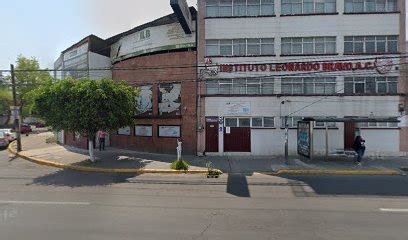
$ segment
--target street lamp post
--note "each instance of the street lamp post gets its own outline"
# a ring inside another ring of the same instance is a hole
[[[19,119],[20,114],[19,113],[19,109],[17,106],[16,86],[15,79],[14,65],[12,64],[10,65],[11,69],[11,76],[12,84],[13,104],[13,110],[12,108],[14,119],[14,128],[16,132],[17,146],[17,152],[19,152],[22,150],[21,143],[21,135]]]

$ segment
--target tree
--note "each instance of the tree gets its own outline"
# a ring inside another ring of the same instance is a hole
[[[137,104],[135,100],[138,94],[133,88],[122,83],[116,83],[109,79],[99,80],[83,79],[75,80],[70,78],[65,80],[60,80],[55,83],[49,82],[44,86],[32,92],[32,97],[34,101],[34,108],[43,119],[56,131],[64,130],[80,134],[87,137],[89,142],[89,153],[91,161],[95,161],[93,150],[93,141],[98,130],[108,131],[114,131],[122,127],[133,125],[133,118],[137,111]]]
[[[12,105],[13,97],[12,99],[12,94],[10,90],[6,88],[1,88],[0,91],[0,116],[6,116],[7,120],[3,123],[8,124],[10,120],[10,106]],[[1,122],[0,124],[2,124]]]
[[[41,86],[52,79],[52,78],[48,71],[40,71],[40,65],[37,59],[33,57],[29,59],[21,55],[19,55],[16,62],[15,72],[15,76],[17,88],[17,100],[22,112],[23,117],[31,115],[32,111],[32,98],[31,100],[29,92]]]

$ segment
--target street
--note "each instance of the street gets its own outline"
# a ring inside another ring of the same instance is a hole
[[[0,214],[0,239],[179,239],[375,239],[407,239],[406,224],[408,216],[408,179],[403,176],[294,176],[280,177],[257,174],[246,176],[237,174],[225,175],[218,179],[207,179],[200,175],[193,176],[143,175],[138,176],[91,174],[87,174],[38,166],[20,159],[9,160],[9,153],[4,149],[0,154]]]

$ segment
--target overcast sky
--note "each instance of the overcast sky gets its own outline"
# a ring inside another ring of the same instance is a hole
[[[102,38],[106,38],[168,14],[172,13],[169,0],[63,0],[17,0],[13,1],[7,0],[0,0],[1,5],[0,18],[0,69],[9,69],[10,63],[15,63],[17,56],[21,54],[27,57],[35,56],[40,62],[42,68],[52,68],[54,60],[59,56],[60,52],[90,34],[94,34]],[[189,6],[196,6],[196,0],[188,0]]]
[[[147,22],[163,16],[172,12],[169,2],[170,0],[52,0],[17,0],[13,1],[7,0],[0,0],[1,5],[0,18],[0,69],[9,69],[9,64],[15,62],[17,55],[21,54],[27,57],[34,56],[40,61],[41,67],[48,68],[52,68],[54,60],[59,56],[60,52],[90,34],[94,34],[102,38],[106,38]],[[189,6],[196,6],[196,0],[188,0]]]

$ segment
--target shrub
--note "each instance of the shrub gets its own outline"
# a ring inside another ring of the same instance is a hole
[[[187,162],[186,162],[181,159],[177,159],[177,160],[171,163],[170,168],[174,170],[188,170],[189,166]]]

